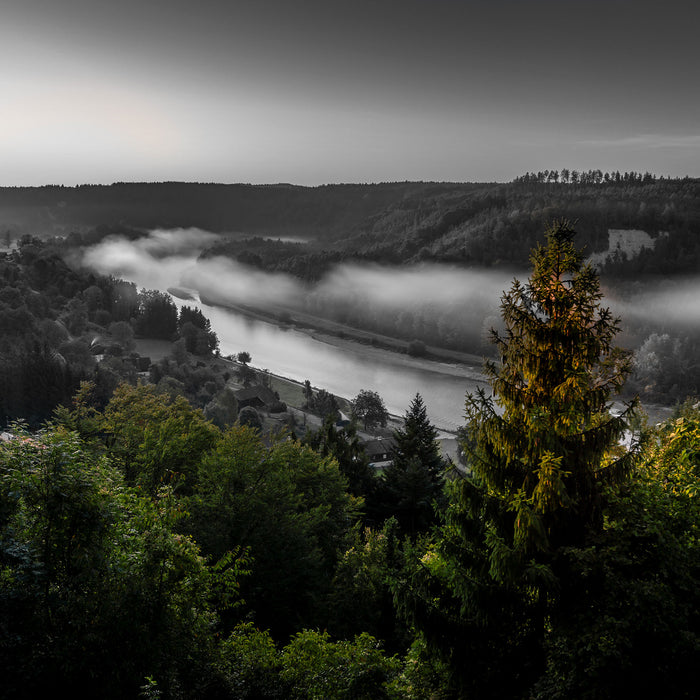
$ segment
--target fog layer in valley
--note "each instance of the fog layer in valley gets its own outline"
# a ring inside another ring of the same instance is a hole
[[[156,230],[137,240],[112,237],[84,251],[83,263],[99,271],[132,280],[138,287],[165,289],[172,287],[188,287],[221,304],[246,305],[265,310],[289,309],[303,311],[353,325],[364,326],[375,324],[374,330],[409,338],[434,339],[454,348],[460,341],[468,343],[472,351],[483,345],[487,329],[498,322],[500,297],[516,276],[523,281],[529,273],[466,269],[445,265],[429,264],[403,268],[389,268],[376,265],[347,264],[336,267],[317,284],[310,286],[291,276],[260,271],[222,257],[197,260],[199,252],[217,240],[218,235],[190,227],[190,229]],[[640,285],[634,294],[603,300],[626,323],[665,327],[670,323],[676,326],[697,326],[700,322],[700,279],[687,279]]]
[[[629,298],[612,298],[606,302],[614,313],[622,318],[624,322],[650,326],[671,327],[680,331],[693,329],[697,330],[700,326],[700,277],[674,277],[673,279],[641,284]]]
[[[512,275],[503,271],[465,270],[445,265],[425,265],[396,269],[373,265],[344,264],[336,267],[315,285],[310,286],[291,276],[260,271],[222,257],[197,260],[197,255],[204,246],[211,244],[213,235],[196,229],[180,229],[172,232],[156,231],[141,239],[110,238],[84,252],[84,263],[98,271],[131,280],[139,287],[165,289],[179,287],[194,289],[206,298],[220,304],[245,305],[269,311],[294,310],[391,335],[456,347],[463,341],[470,345],[469,350],[478,349],[485,334],[484,322],[491,324],[496,321],[501,293],[512,282]],[[166,255],[168,234],[173,238],[172,254]]]

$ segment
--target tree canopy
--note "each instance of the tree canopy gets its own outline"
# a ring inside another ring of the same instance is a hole
[[[352,415],[363,423],[365,430],[378,426],[386,427],[389,415],[383,400],[376,391],[369,390],[361,390],[352,402]]]
[[[422,397],[416,395],[394,435],[393,465],[381,474],[369,466],[356,421],[340,428],[332,395],[307,383],[297,393],[326,418],[318,430],[287,421],[299,434],[253,429],[238,412],[232,366],[214,356],[193,358],[210,330],[201,312],[182,307],[174,351],[143,372],[130,348],[145,303],[165,303],[168,324],[173,316],[167,296],[138,294],[134,285],[67,268],[53,246],[27,236],[0,264],[0,405],[9,420],[0,437],[0,695],[9,699],[61,694],[77,697],[222,698],[488,698],[530,700],[567,698],[694,697],[700,644],[700,403],[695,399],[678,408],[672,419],[654,428],[615,398],[630,369],[630,355],[614,346],[619,323],[604,306],[598,276],[583,263],[570,222],[556,221],[532,255],[533,272],[526,283],[517,282],[502,296],[502,330],[492,334],[497,357],[485,364],[492,391],[467,396],[467,423],[462,435],[466,463],[446,470]],[[694,343],[652,332],[636,360],[637,378],[661,391],[693,369],[683,359]],[[363,391],[357,396],[355,417],[370,429],[384,422],[387,410],[376,392]],[[513,187],[580,188],[581,177],[552,175]],[[460,225],[453,210],[438,225]]]

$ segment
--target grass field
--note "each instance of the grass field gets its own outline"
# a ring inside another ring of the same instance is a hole
[[[298,383],[274,375],[271,379],[271,388],[279,394],[280,400],[290,406],[299,408],[304,404],[305,400],[303,392],[303,387]]]

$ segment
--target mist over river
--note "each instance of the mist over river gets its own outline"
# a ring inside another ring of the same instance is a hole
[[[219,339],[221,354],[225,356],[245,350],[251,354],[253,366],[302,382],[308,378],[313,386],[347,398],[353,398],[363,389],[375,390],[383,399],[390,413],[403,415],[416,393],[421,394],[433,423],[442,430],[454,431],[463,424],[465,393],[484,385],[479,367],[424,360],[358,343],[345,341],[332,344],[315,335],[249,317],[233,308],[205,305],[199,301],[174,298],[178,305],[197,305],[208,318]],[[305,292],[294,278],[246,269],[226,260],[201,261],[197,258],[202,249],[216,239],[216,235],[195,229],[153,231],[142,239],[110,238],[84,252],[83,263],[104,274],[110,274],[135,283],[138,288],[165,290],[176,287],[216,290],[233,304],[241,303],[260,308],[298,298]],[[414,303],[413,294],[441,305],[454,300],[456,294],[468,296],[472,289],[487,290],[491,284],[484,275],[470,280],[468,289],[459,287],[458,280],[468,280],[464,273],[457,274],[446,267],[432,272],[433,278],[424,270],[392,272],[375,269],[339,269],[332,282],[334,290],[360,285],[396,305]],[[496,300],[504,280],[497,279],[489,296]]]

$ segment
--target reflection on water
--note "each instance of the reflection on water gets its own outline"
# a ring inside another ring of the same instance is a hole
[[[483,384],[470,377],[467,369],[435,362],[425,362],[425,367],[403,366],[401,357],[390,352],[366,353],[360,345],[353,349],[339,348],[292,329],[283,329],[271,324],[251,319],[228,309],[200,305],[219,338],[221,354],[226,355],[245,350],[252,355],[252,365],[301,382],[307,379],[316,387],[325,389],[337,395],[352,398],[363,389],[371,389],[380,395],[391,413],[403,415],[417,391],[423,397],[430,419],[438,428],[453,431],[463,424],[465,394]]]

